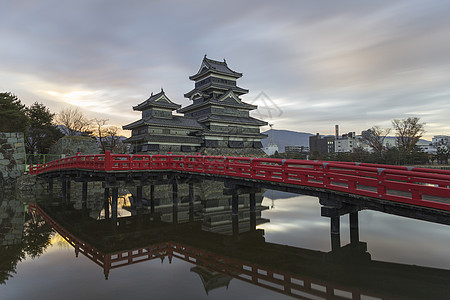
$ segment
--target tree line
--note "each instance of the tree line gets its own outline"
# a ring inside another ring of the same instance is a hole
[[[449,151],[450,145],[442,145],[442,147],[437,147],[437,153],[432,155],[425,152],[416,144],[425,133],[425,123],[420,122],[420,118],[416,117],[410,117],[405,119],[396,119],[392,120],[392,128],[383,128],[376,126],[362,132],[361,140],[367,147],[360,146],[353,148],[353,151],[347,152],[322,153],[315,151],[309,154],[309,158],[317,160],[360,162],[397,165],[414,164],[425,164],[436,161],[439,163],[446,163],[450,155]],[[294,158],[305,159],[307,155],[299,153],[277,153],[272,157]],[[395,145],[386,145],[385,140],[392,131],[395,133],[396,141]]]
[[[84,136],[94,138],[98,141],[102,152],[109,150],[115,152],[124,152],[125,150],[119,135],[119,127],[108,125],[106,119],[89,119],[77,108],[68,107],[63,109],[57,114],[53,113],[43,104],[36,101],[28,107],[22,103],[20,99],[15,95],[9,92],[2,92],[0,95],[0,132],[23,132],[25,136],[25,147],[27,154],[45,154],[49,152],[51,146],[59,139],[64,136]]]

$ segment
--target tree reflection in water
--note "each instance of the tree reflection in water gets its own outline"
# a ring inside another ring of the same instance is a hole
[[[8,279],[12,278],[18,263],[29,257],[33,259],[42,255],[50,244],[51,236],[55,234],[51,226],[46,223],[40,216],[29,214],[24,214],[22,209],[22,218],[24,221],[23,228],[20,239],[15,239],[13,244],[3,245],[0,248],[0,283],[5,284]],[[0,221],[0,225],[2,230],[10,227],[12,216],[9,218],[2,218]],[[4,236],[2,234],[3,241],[5,241]],[[17,214],[15,216],[17,219]]]

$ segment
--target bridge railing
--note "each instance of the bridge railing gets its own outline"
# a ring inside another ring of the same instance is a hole
[[[81,169],[107,171],[154,170],[171,170],[222,175],[313,187],[326,189],[377,198],[441,209],[450,210],[450,171],[374,164],[368,164],[285,159],[236,157],[189,155],[144,155],[112,154],[108,152],[98,155],[77,155],[35,166],[30,169],[30,174],[39,174],[43,172],[65,169]],[[443,198],[447,203],[435,198]]]
[[[225,167],[224,173],[225,175],[238,177],[243,178],[252,178],[252,163],[254,159],[253,158],[243,157],[226,157],[225,160],[224,169]]]
[[[203,156],[195,155],[187,155],[185,158],[185,163],[184,168],[185,171],[194,172],[202,172],[204,169],[203,160]]]
[[[386,165],[382,164],[364,163],[354,162],[335,162],[333,163],[346,164],[356,166],[361,166],[377,168],[396,169],[396,170],[411,171],[416,172],[431,173],[447,175],[450,175],[450,170],[446,170],[430,168],[424,168],[409,166],[408,166]]]

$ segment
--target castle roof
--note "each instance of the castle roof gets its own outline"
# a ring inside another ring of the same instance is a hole
[[[205,116],[198,119],[198,122],[202,123],[207,122],[213,122],[226,123],[233,124],[250,125],[263,126],[268,124],[267,122],[251,117],[239,117],[210,114]]]
[[[136,135],[129,138],[124,141],[129,143],[138,141],[140,142],[161,143],[168,143],[172,142],[181,143],[202,144],[202,138],[197,136],[188,136],[166,135],[154,135],[143,134],[139,135]]]
[[[221,90],[226,91],[231,89],[234,92],[239,95],[246,94],[250,91],[249,90],[236,86],[231,87],[228,85],[212,82],[206,84],[199,87],[195,88],[184,95],[185,98],[190,98],[194,93],[198,92],[205,95],[204,91],[207,91],[209,89]]]
[[[181,105],[175,103],[170,100],[165,94],[164,90],[162,88],[160,92],[154,95],[153,96],[153,92],[151,95],[148,99],[138,105],[133,107],[133,110],[137,111],[141,111],[145,109],[153,107],[170,109],[173,110],[177,109],[181,107]]]
[[[236,108],[252,110],[257,108],[257,106],[243,102],[239,98],[234,92],[235,91],[231,89],[224,93],[219,99],[213,98],[207,99],[207,100],[199,103],[193,104],[187,106],[177,110],[177,112],[183,113],[191,111],[199,108],[205,106],[209,106],[214,105],[221,106],[234,107]]]
[[[235,132],[237,133],[232,132],[228,132],[227,135],[228,136],[238,137],[247,138],[258,138],[263,139],[268,137],[268,135],[261,133],[253,133]],[[219,131],[216,131],[207,130],[197,133],[197,136],[214,136],[223,137],[224,133]]]
[[[144,126],[169,127],[180,128],[193,129],[202,130],[205,128],[200,124],[198,123],[196,119],[190,118],[189,117],[173,115],[171,119],[158,118],[142,119],[136,121],[127,125],[124,125],[122,128],[126,130],[130,130],[136,128]]]
[[[231,77],[238,78],[242,77],[243,74],[241,73],[236,72],[230,69],[227,64],[225,58],[223,62],[210,59],[208,59],[205,55],[200,68],[198,72],[194,75],[190,76],[189,79],[194,80],[195,80],[208,73],[208,72],[215,73],[223,75],[226,75]]]

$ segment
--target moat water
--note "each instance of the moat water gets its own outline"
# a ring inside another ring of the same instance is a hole
[[[71,196],[71,202],[60,207],[62,200],[56,196],[50,201],[44,200],[41,206],[56,223],[61,235],[37,214],[27,212],[27,200],[3,197],[1,204],[0,237],[2,244],[0,251],[0,299],[250,299],[430,299],[450,299],[450,226],[443,225],[366,210],[359,212],[359,243],[351,245],[348,215],[341,217],[340,249],[332,251],[329,218],[322,217],[319,201],[315,197],[278,192],[269,190],[257,195],[256,214],[250,214],[246,200],[241,203],[238,223],[239,233],[233,232],[231,208],[226,195],[212,192],[200,193],[196,190],[196,194],[201,194],[189,212],[189,203],[180,202],[175,211],[166,195],[160,194],[153,214],[146,208],[138,213],[132,207],[132,199],[122,194],[117,220],[110,216],[100,200],[89,200],[87,211],[82,209],[75,196]],[[75,251],[74,240],[80,242],[111,259],[119,259],[118,253],[127,253],[116,266],[105,271],[104,265],[95,261],[100,258],[83,254],[83,246]]]

